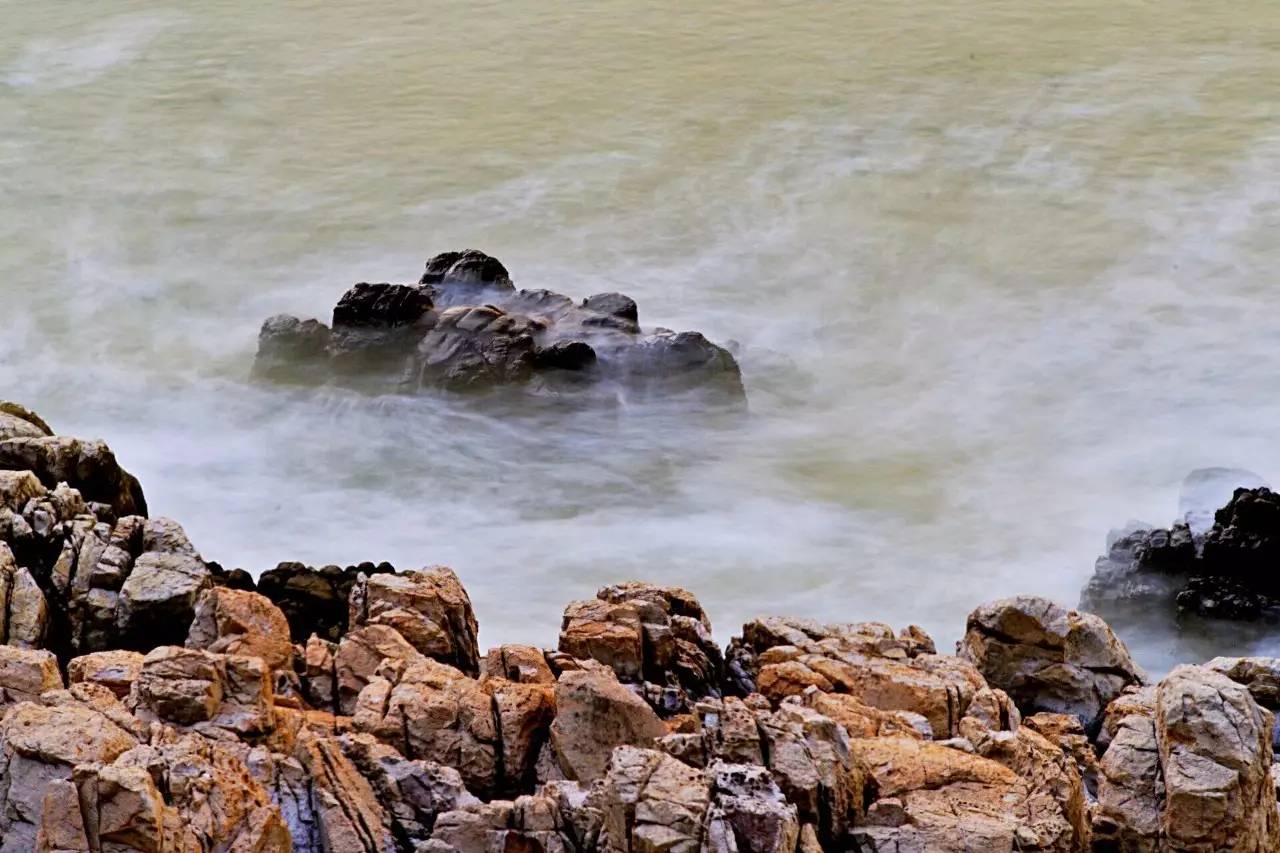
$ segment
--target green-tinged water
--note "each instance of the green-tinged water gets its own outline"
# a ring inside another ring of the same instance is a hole
[[[563,602],[627,577],[685,584],[707,603],[721,640],[758,612],[924,624],[946,646],[975,602],[1020,591],[1074,603],[1111,526],[1174,518],[1179,480],[1194,467],[1228,464],[1278,478],[1280,263],[1280,15],[1273,1],[1205,2],[934,0],[846,3],[123,2],[0,3],[0,395],[28,402],[63,432],[105,437],[144,484],[154,511],[180,519],[205,557],[258,571],[282,560],[454,565],[473,595],[486,641],[552,641]],[[277,311],[323,316],[353,280],[414,280],[429,254],[474,245],[502,258],[519,284],[580,296],[616,288],[638,299],[643,321],[739,342],[753,417],[727,428],[652,406],[611,414],[482,413],[443,398],[376,398],[255,386],[247,380],[260,320]],[[1187,652],[1138,634],[1126,637],[1155,670]]]

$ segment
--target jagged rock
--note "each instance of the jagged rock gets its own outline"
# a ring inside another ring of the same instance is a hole
[[[479,683],[456,669],[421,656],[406,664],[385,666],[381,676],[371,680],[358,697],[353,722],[357,731],[370,734],[400,751],[406,758],[432,761],[459,769],[469,791],[486,798],[520,789],[531,776],[533,763],[553,711],[550,690],[543,685],[522,685],[495,678]]]
[[[261,658],[267,667],[273,670],[286,670],[291,668],[293,649],[289,636],[289,626],[283,613],[266,597],[254,592],[212,587],[202,592],[196,604],[194,616],[187,635],[186,646],[204,651]]]
[[[366,735],[350,734],[337,739],[344,753],[371,785],[388,821],[387,828],[401,849],[410,849],[429,840],[438,817],[445,812],[476,805],[480,802],[467,791],[458,770],[433,762],[407,760],[395,750]]]
[[[1241,658],[1217,657],[1206,663],[1205,667],[1225,675],[1232,680],[1246,687],[1259,705],[1273,712],[1280,711],[1280,658],[1249,657]]]
[[[46,488],[51,489],[64,482],[81,493],[86,500],[101,503],[110,507],[116,516],[147,515],[147,507],[141,486],[135,477],[121,467],[110,449],[102,441],[87,441],[71,437],[46,435],[41,437],[17,437],[0,440],[0,469],[32,472]]]
[[[603,401],[618,400],[617,386],[629,394],[670,394],[695,389],[708,392],[706,401],[740,405],[745,397],[739,368],[732,354],[695,332],[676,333],[661,328],[642,333],[635,301],[620,293],[598,293],[579,303],[547,290],[516,290],[506,269],[496,259],[474,250],[441,254],[429,260],[419,285],[359,283],[345,293],[335,309],[332,328],[284,314],[267,319],[261,330],[254,372],[257,377],[307,382],[358,378],[376,388],[415,391],[428,388],[464,392],[488,390],[497,387],[519,387],[558,398],[568,392],[585,391]]]
[[[202,592],[211,586],[210,573],[199,558],[185,554],[148,551],[136,559],[132,569],[120,590],[117,618],[122,644],[132,648],[145,649],[161,644],[183,642],[194,615],[196,601]]]
[[[703,849],[710,853],[794,853],[799,842],[800,828],[796,807],[787,802],[783,794],[767,770],[761,766],[716,762],[708,771],[711,782],[711,805],[708,815]]]
[[[959,724],[974,694],[987,685],[976,669],[965,661],[933,653],[933,642],[921,631],[908,629],[895,636],[890,626],[877,623],[858,623],[826,626],[806,620],[768,618],[747,623],[742,638],[735,638],[727,655],[733,660],[731,677],[739,690],[759,690],[775,704],[814,687],[824,692],[848,694],[869,707],[888,712],[906,712],[924,717],[936,737],[957,736]]]
[[[1007,692],[1025,715],[1038,712],[1069,713],[1079,717],[1088,732],[1096,732],[1108,704],[1128,685],[1141,684],[1144,676],[1131,659],[1126,648],[1102,620],[1090,614],[1067,610],[1043,598],[1021,597],[985,604],[969,615],[966,634],[958,650],[961,657],[972,661],[990,684]]]
[[[407,664],[422,656],[398,631],[387,625],[375,624],[357,627],[344,635],[332,657],[331,664],[336,690],[325,707],[336,700],[337,714],[354,715],[360,693],[376,675],[384,661],[398,661]],[[317,670],[324,675],[323,653],[318,651]]]
[[[46,422],[35,413],[15,402],[0,400],[0,440],[26,437],[37,438],[55,435],[53,431]]]
[[[1178,505],[1178,521],[1186,524],[1194,535],[1204,535],[1214,526],[1216,511],[1229,503],[1238,488],[1254,489],[1268,485],[1260,476],[1248,470],[1216,467],[1193,470],[1184,480],[1180,490]]]
[[[710,785],[703,773],[656,751],[622,745],[613,752],[606,770],[600,802],[604,818],[599,841],[600,850],[609,852],[677,850],[692,851],[700,849],[705,816],[710,804]]]
[[[177,726],[196,727],[200,730],[222,729],[241,737],[250,738],[267,734],[274,726],[273,692],[270,672],[259,658],[217,654],[183,647],[168,646],[158,648],[146,655],[130,695],[130,702],[139,718],[161,720]]]
[[[379,853],[394,848],[394,838],[390,830],[391,821],[378,800],[374,788],[343,751],[338,740],[303,734],[293,754],[297,769],[284,767],[273,774],[276,801],[291,803],[282,809],[290,826],[295,852],[326,853],[333,851],[349,851],[353,853]]]
[[[1204,667],[1179,666],[1157,686],[1154,721],[1164,784],[1164,807],[1160,826],[1170,850],[1195,850],[1272,851],[1280,848],[1280,815],[1277,811],[1275,782],[1271,776],[1273,716],[1257,705],[1246,688]]]
[[[473,803],[440,815],[431,840],[419,848],[424,853],[470,853],[482,851],[540,851],[544,853],[570,853],[576,849],[593,849],[576,847],[557,803],[551,796],[527,795],[512,801],[496,801],[488,803]]]
[[[389,563],[366,563],[351,567],[326,566],[314,569],[297,562],[287,562],[263,573],[258,579],[257,592],[267,597],[285,614],[293,642],[306,643],[313,634],[336,643],[348,629],[349,601],[351,591],[359,576],[394,572]]]
[[[602,669],[563,672],[555,686],[556,715],[550,731],[551,743],[560,768],[569,780],[587,782],[602,778],[614,748],[621,745],[648,747],[666,733],[666,728],[651,708],[634,693],[618,682],[611,671]]]
[[[60,689],[63,685],[56,657],[48,651],[22,648],[11,646],[0,646],[0,707],[27,701],[36,701],[44,691]]]
[[[879,794],[867,811],[865,821],[852,831],[858,850],[880,853],[966,853],[977,850],[1011,853],[1015,851],[1053,851],[1069,853],[1086,849],[1051,792],[1034,788],[1002,763],[936,743],[897,736],[854,740],[852,749],[870,765]],[[1045,744],[1045,748],[1057,753],[1056,748]]]
[[[123,650],[113,650],[93,653],[74,658],[68,663],[68,680],[70,684],[87,683],[99,684],[107,688],[116,696],[122,699],[128,696],[141,671],[145,657],[141,653]]]
[[[676,587],[661,587],[640,583],[630,583],[601,588],[595,600],[573,602],[565,609],[558,650],[579,659],[593,659],[611,667],[623,682],[643,684],[642,692],[661,714],[686,712],[697,699],[719,695],[724,661],[712,638],[709,620],[698,601],[688,592]]]
[[[43,823],[46,789],[53,783],[70,780],[75,766],[93,762],[108,763],[138,744],[135,738],[102,714],[84,706],[72,704],[47,707],[30,703],[21,703],[8,710],[0,721],[0,852],[5,853],[25,853],[37,849],[36,839]]]
[[[1093,745],[1090,741],[1078,717],[1067,714],[1055,714],[1041,712],[1022,719],[1021,724],[1057,746],[1064,754],[1074,762],[1089,796],[1096,797],[1099,775],[1098,759]]]
[[[482,674],[490,677],[503,678],[513,682],[536,684],[554,684],[557,678],[547,663],[544,651],[531,646],[509,644],[490,649],[482,663]]]
[[[826,693],[815,689],[808,689],[801,694],[804,704],[841,724],[852,737],[867,737],[899,735],[930,740],[933,735],[932,728],[927,718],[920,714],[907,711],[884,711],[867,705],[857,696],[849,694]]]
[[[1253,489],[1237,488],[1230,502],[1216,513],[1213,527],[1206,535],[1203,547],[1203,560],[1212,575],[1230,578],[1250,590],[1273,598],[1280,595],[1280,582],[1274,577],[1276,568],[1280,563],[1280,496],[1264,486]]]
[[[393,628],[419,652],[474,676],[479,674],[478,629],[469,597],[455,573],[446,567],[435,567],[427,570],[397,574],[381,574],[358,580],[351,591],[349,622],[350,626],[380,625]]]
[[[37,648],[43,645],[48,629],[50,617],[47,603],[42,591],[28,569],[18,566],[11,550],[7,543],[0,541],[0,643],[27,648]]]

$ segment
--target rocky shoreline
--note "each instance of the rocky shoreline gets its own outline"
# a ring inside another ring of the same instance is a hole
[[[955,654],[942,654],[918,627],[760,617],[721,647],[696,596],[683,589],[631,582],[604,587],[594,599],[568,603],[554,648],[509,645],[481,651],[476,616],[460,578],[444,566],[401,572],[386,564],[315,568],[285,563],[257,578],[205,561],[175,521],[149,517],[142,488],[102,442],[59,436],[23,406],[0,402],[0,851],[483,852],[635,851],[934,853],[1040,851],[1280,851],[1274,711],[1280,708],[1280,659],[1230,657],[1178,668],[1153,684],[1102,618],[1027,596],[992,602],[973,611]],[[1233,496],[1230,527],[1242,531],[1270,506],[1270,498]],[[1232,563],[1222,576],[1263,576],[1256,560]],[[1192,558],[1222,560],[1224,544]]]

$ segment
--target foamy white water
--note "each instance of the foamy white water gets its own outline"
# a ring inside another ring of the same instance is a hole
[[[153,511],[180,519],[206,557],[257,572],[282,560],[454,565],[474,598],[485,641],[551,641],[565,601],[631,576],[689,586],[708,606],[721,640],[759,612],[919,623],[949,644],[974,603],[1015,592],[1047,594],[1073,605],[1110,528],[1133,518],[1168,523],[1182,477],[1196,466],[1237,466],[1280,481],[1277,302],[1280,145],[1280,19],[1265,0],[1221,6],[1124,2],[757,4],[597,3],[588,8],[528,3],[207,3],[178,12],[163,2],[5,3],[0,60],[0,394],[34,406],[61,432],[104,437],[143,482]],[[581,295],[617,288],[638,299],[643,321],[738,341],[753,413],[745,424],[693,423],[686,413],[653,408],[614,414],[479,414],[444,398],[386,398],[255,386],[247,380],[260,320],[280,310],[323,317],[353,280],[414,280],[429,254],[474,245],[502,258],[519,284]],[[1188,654],[1158,638],[1124,635],[1153,670]]]

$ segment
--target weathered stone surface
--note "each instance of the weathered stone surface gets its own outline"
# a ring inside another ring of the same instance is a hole
[[[0,707],[26,701],[36,701],[44,691],[60,689],[63,685],[56,658],[49,651],[19,648],[12,646],[0,646]]]
[[[788,802],[768,771],[761,766],[718,762],[709,769],[708,775],[711,781],[711,806],[708,812],[703,849],[711,853],[793,853],[799,843],[800,827],[796,808]]]
[[[1141,684],[1144,676],[1131,659],[1126,648],[1102,620],[1090,614],[1067,610],[1043,598],[1017,597],[981,606],[969,616],[966,634],[959,647],[960,656],[973,662],[990,684],[1007,692],[1025,715],[1042,711],[1074,714],[1080,718],[1087,731],[1096,732],[1108,704],[1128,685]]]
[[[35,413],[20,404],[10,401],[0,400],[0,440],[25,437],[37,438],[54,435],[53,431],[46,422]]]
[[[1258,704],[1273,712],[1280,711],[1280,658],[1260,657],[1230,658],[1226,657],[1217,657],[1206,663],[1205,667],[1220,673],[1234,681],[1245,686]]]
[[[280,314],[265,319],[259,333],[257,354],[253,368],[253,376],[278,381],[319,381],[323,379],[331,336],[330,328],[315,319],[303,320],[292,315]]]
[[[287,804],[282,807],[293,838],[294,850],[322,853],[341,850],[353,853],[379,853],[394,848],[394,838],[390,829],[392,821],[379,802],[374,788],[342,750],[341,744],[336,739],[316,737],[308,733],[300,738],[291,761],[280,762],[271,775],[275,801]]]
[[[336,712],[346,715],[354,715],[359,694],[376,675],[384,661],[395,661],[407,664],[422,656],[398,631],[388,625],[372,624],[355,628],[344,635],[333,655],[331,664],[336,686]],[[317,661],[323,661],[323,652],[317,647]],[[318,662],[317,668],[323,667],[324,663]]]
[[[291,669],[293,652],[288,623],[283,613],[266,597],[254,592],[212,586],[202,592],[196,604],[194,616],[187,635],[186,647],[205,651],[261,658],[266,666],[273,670]]]
[[[161,720],[177,726],[196,727],[201,730],[222,729],[239,736],[249,738],[267,734],[274,726],[273,692],[270,672],[259,658],[217,654],[182,647],[166,646],[155,649],[146,655],[130,695],[130,703],[140,718]]]
[[[554,684],[557,678],[547,663],[545,652],[532,646],[518,645],[504,645],[488,650],[482,664],[482,674],[489,677],[504,678],[513,682],[536,684]]]
[[[29,703],[21,703],[8,710],[0,721],[0,850],[4,853],[25,853],[37,849],[36,839],[42,825],[46,790],[50,784],[71,779],[74,766],[93,762],[109,762],[138,744],[135,738],[102,714],[81,705],[73,704],[48,707]]]
[[[852,749],[870,765],[879,795],[869,808],[864,822],[852,831],[859,850],[910,853],[959,853],[976,850],[1009,852],[1018,851],[1059,851],[1065,853],[1086,849],[1050,792],[1039,790],[996,761],[939,744],[909,738],[889,737],[854,740]],[[1045,744],[1046,749],[1056,753],[1057,749]]]
[[[599,844],[602,851],[695,851],[701,848],[705,817],[710,804],[710,783],[703,773],[657,751],[623,746],[613,752],[606,770],[601,805],[604,818]]]
[[[8,544],[0,539],[0,643],[27,648],[37,648],[43,645],[50,621],[49,609],[44,594],[28,569],[18,565]]]
[[[358,580],[351,591],[349,623],[353,627],[379,625],[393,628],[420,653],[474,676],[479,674],[478,628],[469,597],[455,573],[446,567],[435,567],[427,570],[394,574],[381,574]]]
[[[571,853],[576,850],[591,850],[597,848],[578,845],[556,799],[548,795],[525,795],[511,801],[475,802],[441,815],[431,840],[419,848],[424,853],[469,853],[473,851],[542,851],[546,853]]]
[[[1222,675],[1202,667],[1179,666],[1158,685],[1156,697],[1155,724],[1165,790],[1161,828],[1170,850],[1198,850],[1271,851],[1280,849],[1280,816],[1277,812],[1275,782],[1271,776],[1273,716],[1258,706],[1245,688]]]
[[[753,621],[744,626],[744,634],[730,646],[730,680],[738,691],[758,689],[775,704],[815,686],[819,691],[850,695],[865,706],[887,712],[904,712],[924,717],[935,737],[951,737],[959,734],[958,726],[974,694],[987,686],[980,673],[968,662],[933,653],[933,643],[920,629],[908,629],[895,635],[889,626],[874,622],[824,626],[810,621],[772,618]]]
[[[116,615],[122,645],[141,650],[165,644],[175,644],[183,642],[194,615],[195,606],[200,594],[211,586],[210,572],[197,555],[164,551],[146,551],[134,561],[132,570],[121,587]]]
[[[46,488],[51,489],[63,482],[80,492],[86,500],[106,504],[118,516],[147,514],[147,507],[141,486],[135,477],[121,467],[110,449],[102,441],[87,441],[71,437],[46,435],[42,437],[17,437],[0,440],[0,469],[32,472]]]
[[[520,315],[508,313],[492,305],[450,307],[439,314],[433,327],[419,342],[409,370],[411,389],[438,388],[459,392],[487,390],[496,386],[523,384],[532,377],[536,363],[535,335],[544,330],[542,324]]]
[[[612,672],[605,670],[583,670],[562,673],[555,687],[556,716],[550,730],[551,743],[560,768],[567,778],[574,781],[589,782],[603,777],[614,748],[623,745],[651,747],[656,739],[666,734],[666,728],[651,708],[639,697],[617,681]]]

